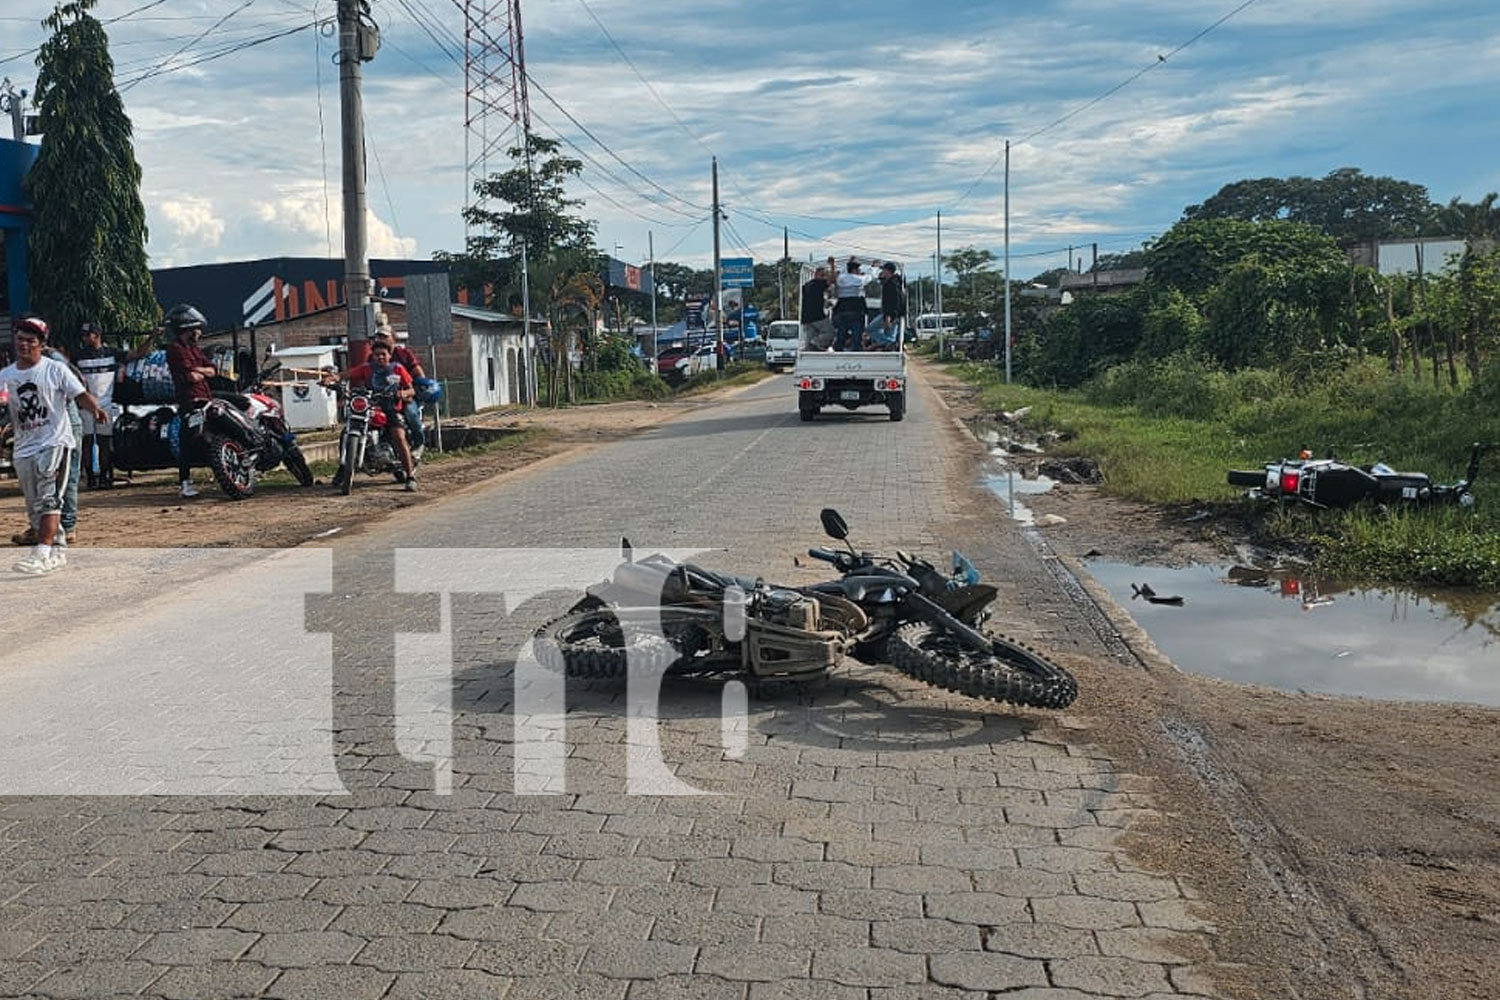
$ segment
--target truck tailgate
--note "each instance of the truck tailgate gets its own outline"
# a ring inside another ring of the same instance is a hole
[[[905,355],[899,352],[813,352],[803,351],[798,354],[793,374],[827,378],[854,378],[888,376],[905,377]]]

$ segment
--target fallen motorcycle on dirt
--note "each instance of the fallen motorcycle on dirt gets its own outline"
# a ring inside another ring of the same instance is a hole
[[[952,574],[944,574],[927,561],[898,550],[893,558],[857,551],[847,542],[848,526],[836,511],[824,509],[821,522],[830,536],[845,543],[847,551],[814,547],[808,554],[835,567],[839,577],[805,587],[788,587],[721,573],[654,554],[636,562],[626,544],[626,559],[608,582],[596,586],[566,614],[540,627],[532,647],[540,664],[575,678],[621,678],[631,671],[661,671],[669,675],[738,677],[754,681],[801,680],[825,676],[848,655],[868,664],[886,663],[928,684],[973,697],[1045,708],[1065,708],[1077,697],[1077,683],[1068,671],[1020,642],[979,630],[998,591],[980,581],[971,563],[955,552]]]
[[[1366,466],[1356,466],[1330,457],[1321,459],[1303,458],[1267,463],[1262,470],[1230,470],[1227,475],[1228,485],[1250,487],[1247,495],[1253,499],[1295,502],[1322,509],[1350,507],[1367,502],[1391,506],[1448,506],[1471,507],[1475,503],[1472,488],[1477,475],[1482,445],[1476,442],[1472,447],[1465,478],[1450,484],[1434,483],[1427,474],[1419,472],[1399,472],[1382,463]]]

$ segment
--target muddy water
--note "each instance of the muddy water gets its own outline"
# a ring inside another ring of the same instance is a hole
[[[1448,701],[1500,705],[1500,605],[1493,594],[1353,588],[1294,574],[1220,565],[1171,570],[1092,560],[1085,567],[1135,619],[1161,651],[1182,670],[1292,690],[1403,700]],[[1148,602],[1134,591],[1144,583],[1159,598],[1182,597],[1181,606]]]

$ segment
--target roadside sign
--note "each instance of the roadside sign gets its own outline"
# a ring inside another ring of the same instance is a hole
[[[448,275],[444,273],[408,275],[403,279],[407,318],[408,345],[423,346],[452,343],[453,337],[451,305]]]
[[[754,286],[753,271],[753,258],[721,258],[722,287],[726,289],[733,288],[750,288]]]
[[[709,296],[701,293],[688,294],[685,301],[685,318],[687,330],[702,330],[706,329],[705,320],[705,309],[708,304]]]

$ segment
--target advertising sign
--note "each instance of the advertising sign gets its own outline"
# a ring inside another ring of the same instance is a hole
[[[753,258],[721,258],[722,285],[725,289],[740,288],[750,288],[754,286],[753,273]]]
[[[407,316],[408,344],[412,346],[452,343],[453,331],[448,274],[421,274],[404,276],[404,288]]]
[[[685,296],[685,311],[686,329],[690,331],[702,331],[706,329],[705,314],[709,298],[707,294],[696,293]]]

